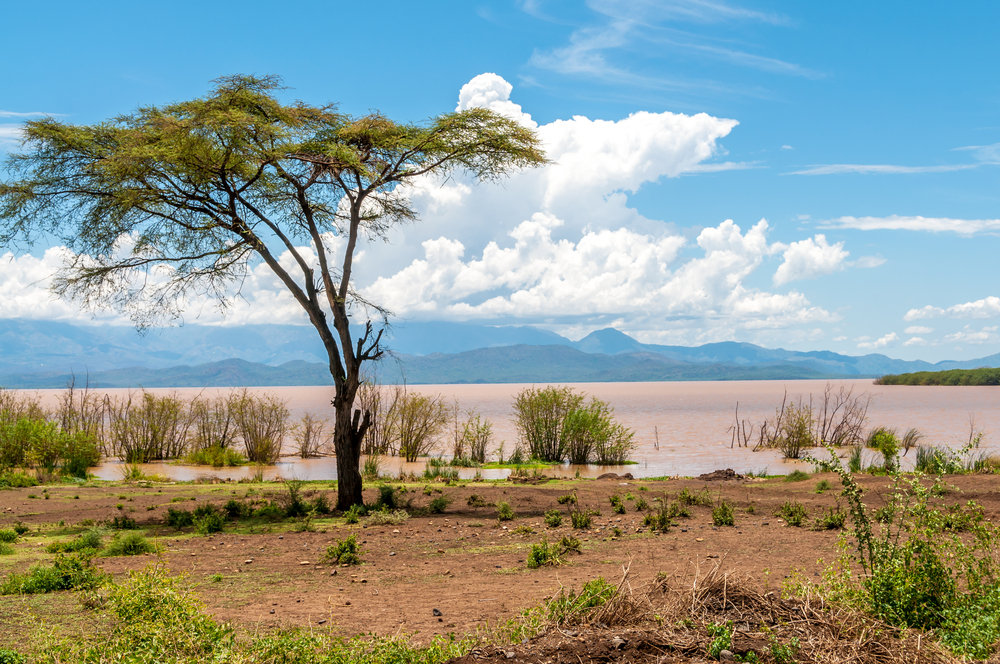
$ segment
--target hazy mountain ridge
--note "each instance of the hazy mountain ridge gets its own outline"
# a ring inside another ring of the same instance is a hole
[[[680,380],[721,380],[768,378],[816,378],[826,376],[877,376],[889,373],[1000,366],[1000,354],[968,361],[929,362],[897,360],[881,354],[850,356],[828,351],[793,351],[763,348],[750,343],[722,342],[693,347],[644,344],[619,331],[610,328],[594,332],[575,342],[551,332],[529,327],[500,327],[444,322],[408,323],[391,328],[388,343],[394,354],[380,368],[387,382],[405,379],[410,383]],[[80,326],[59,322],[0,319],[0,385],[27,387],[61,387],[73,372],[79,379],[88,374],[103,385],[187,386],[200,385],[330,385],[324,351],[312,327],[280,324],[227,327],[189,325],[152,331],[141,337],[130,327]]]

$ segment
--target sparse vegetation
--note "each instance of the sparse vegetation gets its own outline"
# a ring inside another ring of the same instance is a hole
[[[337,543],[328,547],[326,553],[326,559],[330,562],[344,566],[360,565],[363,562],[361,558],[362,551],[358,543],[355,535],[351,534],[342,540],[337,541]]]

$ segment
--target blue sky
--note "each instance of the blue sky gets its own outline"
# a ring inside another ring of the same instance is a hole
[[[99,9],[79,3],[16,4],[4,8],[6,53],[0,87],[0,144],[11,150],[20,114],[52,113],[70,122],[92,123],[137,107],[204,95],[212,78],[231,73],[277,73],[291,86],[287,96],[315,103],[335,101],[353,115],[377,108],[396,119],[417,121],[466,105],[486,104],[538,126],[541,134],[604,147],[561,154],[560,170],[488,191],[429,183],[414,196],[425,223],[401,232],[390,248],[370,248],[359,284],[384,297],[402,318],[538,324],[574,337],[611,324],[645,341],[690,344],[731,339],[765,345],[933,360],[970,358],[1000,352],[1000,290],[995,259],[1000,215],[1000,91],[995,44],[1000,5],[986,3],[615,2],[382,2],[374,13],[363,3],[104,3]],[[70,305],[27,306],[29,285],[42,283],[55,257],[12,253],[0,271],[0,315],[91,320]],[[594,291],[586,306],[570,302],[560,284],[576,273]],[[259,320],[261,304],[226,321]],[[519,264],[516,276],[500,276],[497,265]],[[265,292],[274,285],[262,275],[250,283]],[[530,198],[543,179],[551,197]]]

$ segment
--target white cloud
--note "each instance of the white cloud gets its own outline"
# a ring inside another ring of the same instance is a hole
[[[992,295],[983,299],[951,306],[945,309],[928,305],[921,308],[909,310],[904,316],[904,320],[909,321],[922,319],[946,317],[964,319],[978,319],[991,318],[1000,315],[1000,298]]]
[[[925,334],[929,334],[933,332],[934,328],[923,326],[909,326],[903,331],[907,334],[914,335]]]
[[[784,260],[775,273],[773,279],[774,285],[781,285],[795,280],[808,279],[835,272],[843,269],[845,260],[850,253],[843,249],[844,243],[840,242],[833,245],[829,245],[824,235],[820,234],[812,238],[790,243],[783,253]]]
[[[782,145],[781,148],[783,150],[793,150],[794,148],[792,146],[788,145]]]
[[[846,341],[848,337],[843,335],[839,335],[841,336],[834,337],[831,341],[838,342]]]
[[[742,282],[782,245],[769,245],[766,238],[767,222],[763,220],[744,233],[730,220],[702,231],[696,241],[703,254],[671,268],[685,242],[681,235],[644,235],[625,229],[584,232],[577,241],[554,239],[553,233],[563,222],[554,216],[538,213],[509,233],[514,245],[503,248],[495,241],[488,244],[479,258],[466,259],[463,243],[443,237],[423,242],[424,256],[397,273],[380,279],[365,290],[366,297],[384,303],[402,317],[417,316],[463,320],[508,317],[527,319],[582,319],[615,316],[627,325],[660,327],[666,319],[683,320],[692,327],[710,326],[729,328],[739,325],[749,329],[779,328],[810,322],[833,322],[838,317],[809,303],[801,293],[775,294],[747,288]]]
[[[6,149],[13,148],[21,144],[22,137],[22,129],[21,125],[11,124],[0,124],[0,149]]]
[[[527,127],[536,128],[538,124],[532,120],[530,115],[523,112],[521,106],[509,100],[513,86],[503,78],[493,73],[484,73],[475,77],[462,87],[459,94],[459,100],[456,111],[461,111],[473,108],[486,108],[512,119]]]
[[[825,221],[819,225],[824,228],[848,228],[860,230],[902,230],[936,232],[950,232],[962,235],[972,235],[976,233],[988,233],[1000,232],[1000,219],[984,220],[971,220],[947,218],[928,218],[920,216],[906,216],[892,215],[887,217],[859,217],[847,216]]]
[[[1000,143],[990,144],[992,145],[978,146],[967,146],[954,149],[960,151],[970,151],[975,159],[988,163],[1000,163]]]
[[[897,333],[890,333],[872,342],[866,341],[857,344],[857,348],[872,349],[876,349],[883,348],[899,340]],[[862,337],[863,339],[867,339],[869,337]]]
[[[867,174],[904,174],[950,172],[978,168],[981,164],[940,165],[934,166],[909,166],[865,164],[829,164],[813,166],[800,170],[783,173],[783,175],[824,175],[850,173]]]
[[[858,258],[858,260],[848,263],[849,266],[864,269],[879,267],[886,262],[886,259],[881,256],[863,256]]]
[[[967,326],[961,331],[944,336],[944,342],[965,343],[976,345],[981,345],[1000,341],[1000,335],[996,334],[997,326],[987,326],[978,331],[971,330],[970,326]]]
[[[912,337],[902,344],[907,347],[916,346],[922,346],[928,344],[923,338],[914,336],[916,337]]]

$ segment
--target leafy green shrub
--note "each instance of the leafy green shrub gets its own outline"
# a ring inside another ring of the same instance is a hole
[[[610,497],[610,502],[612,506],[612,512],[615,514],[626,514],[626,508],[620,496],[615,494]]]
[[[184,459],[185,463],[193,465],[208,465],[216,468],[245,466],[250,462],[245,456],[232,448],[215,445],[193,450],[186,455]]]
[[[552,566],[561,564],[563,561],[560,555],[559,545],[551,544],[545,539],[541,542],[533,545],[526,559],[526,564],[529,569],[535,569],[547,565]]]
[[[139,527],[135,519],[123,514],[120,515],[117,515],[110,520],[106,522],[109,527],[115,530],[133,530]]]
[[[17,522],[13,527],[13,529],[17,535],[21,536],[28,532],[29,532],[30,528],[21,522]]]
[[[803,471],[796,469],[783,478],[785,482],[798,482],[808,480],[810,476],[809,474]]]
[[[691,518],[691,513],[687,506],[684,505],[678,501],[670,501],[666,506],[666,515],[669,519],[680,518]],[[663,503],[666,503],[666,496],[664,495]]]
[[[378,488],[379,495],[377,500],[373,507],[376,510],[393,510],[403,506],[397,502],[397,488],[387,484],[380,484]]]
[[[142,533],[136,531],[132,531],[115,537],[108,544],[103,555],[109,557],[142,555],[145,554],[158,552],[157,546],[146,538]]]
[[[723,499],[712,509],[712,518],[714,526],[735,526],[734,515],[734,511],[732,506],[727,500]]]
[[[720,659],[720,653],[724,650],[731,650],[732,646],[732,624],[728,622],[723,624],[712,623],[706,626],[708,636],[712,639],[706,649],[706,653],[709,658],[716,660]]]
[[[886,472],[891,472],[898,469],[898,455],[901,445],[900,441],[896,435],[895,430],[884,427],[877,427],[870,432],[866,442],[866,447],[879,451],[883,456],[883,463],[882,470]]]
[[[103,547],[101,531],[93,527],[72,540],[65,542],[54,542],[45,547],[48,553],[77,552],[87,550],[95,552]]]
[[[649,509],[649,505],[645,498],[641,497],[635,501],[634,506],[637,511],[644,511]]]
[[[227,516],[232,519],[249,518],[253,513],[253,509],[251,505],[245,501],[231,498],[224,504],[223,509]]]
[[[11,529],[0,529],[0,542],[7,543],[11,543],[15,541],[19,535],[15,530]]]
[[[847,516],[846,512],[841,510],[839,504],[835,507],[829,507],[826,513],[823,513],[814,520],[813,530],[835,530],[843,528],[846,522]]]
[[[800,527],[806,522],[808,515],[806,508],[800,503],[796,501],[785,501],[775,514],[784,519],[789,526]]]
[[[813,491],[818,494],[821,494],[831,489],[833,487],[828,480],[824,479],[817,483]]]
[[[572,588],[568,593],[562,589],[545,607],[545,619],[557,625],[562,625],[568,622],[582,620],[590,610],[603,605],[616,595],[617,589],[615,585],[606,581],[601,576],[585,583],[578,595]]]
[[[168,508],[165,520],[166,524],[178,530],[183,528],[192,526],[194,523],[194,517],[191,511],[180,508]]]
[[[683,505],[694,506],[702,506],[709,507],[713,506],[714,501],[707,487],[696,493],[692,492],[686,487],[679,492],[677,500]]]
[[[0,595],[27,594],[39,594],[62,590],[92,589],[104,583],[107,578],[106,574],[98,568],[91,566],[90,558],[79,554],[57,554],[52,566],[32,566],[26,574],[12,573],[0,583]]]
[[[344,514],[346,524],[355,524],[359,523],[360,517],[364,515],[365,513],[364,507],[360,505],[353,505]]]
[[[452,498],[443,495],[435,498],[430,501],[428,508],[431,513],[438,514],[444,513],[448,506],[452,502]]]
[[[214,533],[223,531],[225,524],[225,518],[223,513],[219,511],[212,511],[194,519],[194,524],[196,531],[199,535],[208,535]]]
[[[363,562],[360,556],[362,552],[354,534],[352,534],[327,548],[326,559],[334,563],[347,566],[352,565],[359,565]]]
[[[516,518],[516,514],[508,501],[500,501],[496,506],[496,512],[498,521],[511,521]]]
[[[562,523],[563,518],[561,513],[557,510],[553,509],[553,510],[546,511],[544,517],[546,525],[551,528],[558,528]]]
[[[560,547],[564,553],[572,552],[581,553],[581,548],[582,544],[578,538],[568,535],[561,537],[559,544]]]
[[[570,515],[572,526],[576,529],[589,529],[592,524],[592,517],[589,511],[577,510],[571,510]]]
[[[254,510],[252,516],[255,518],[264,519],[270,521],[278,521],[284,518],[285,512],[281,506],[273,502],[269,502]]]
[[[37,486],[38,482],[35,478],[30,476],[23,472],[19,471],[5,471],[0,474],[0,487],[7,488],[24,488]]]
[[[26,656],[15,651],[4,648],[0,648],[0,664],[27,664],[28,660]]]
[[[9,543],[4,542],[0,542],[0,556],[13,555],[16,551],[15,547],[14,547]]]
[[[332,510],[327,497],[325,493],[319,493],[313,500],[311,504],[311,508],[316,514],[325,515],[331,514]]]
[[[561,505],[570,504],[577,504],[578,499],[575,491],[569,494],[565,494],[557,498],[557,503]]]

